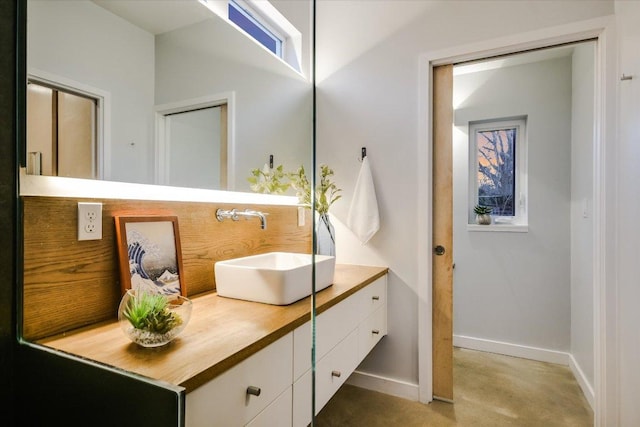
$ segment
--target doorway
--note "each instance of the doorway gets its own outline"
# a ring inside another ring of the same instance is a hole
[[[419,381],[420,401],[427,403],[433,399],[433,334],[431,322],[433,297],[432,293],[433,263],[431,257],[434,246],[430,245],[434,227],[431,222],[433,191],[430,184],[433,164],[432,145],[432,88],[431,80],[434,68],[441,65],[492,57],[528,50],[593,39],[597,39],[595,74],[596,87],[594,120],[595,124],[593,174],[594,196],[592,206],[594,248],[591,255],[593,276],[594,340],[594,391],[596,420],[607,418],[606,407],[613,404],[601,391],[613,380],[605,375],[604,355],[614,350],[612,342],[603,332],[613,320],[611,312],[604,308],[614,307],[615,301],[608,298],[604,285],[606,276],[604,268],[606,261],[604,247],[605,216],[607,195],[605,190],[609,187],[605,181],[605,155],[610,149],[604,145],[604,140],[613,137],[610,127],[614,118],[604,104],[610,102],[610,96],[602,88],[614,81],[611,72],[603,65],[613,63],[612,42],[607,38],[609,21],[586,22],[579,25],[563,26],[546,30],[544,34],[528,34],[507,37],[503,39],[425,54],[421,59],[423,98],[421,109],[427,119],[420,131],[426,144],[419,151],[420,156],[419,175],[427,184],[419,187],[420,196],[419,210],[422,217],[430,219],[418,230],[428,237],[419,249],[420,257],[429,261],[418,265],[418,274],[421,285],[419,289],[419,330],[420,366]]]
[[[594,42],[583,42],[453,67],[453,228],[453,262],[456,266],[453,282],[453,345],[461,347],[571,366],[588,400],[593,404],[593,277],[591,273],[593,224],[592,220],[593,180]],[[474,211],[476,205],[493,209],[491,225],[476,225]],[[440,269],[434,256],[434,305],[440,297],[435,274]],[[442,373],[434,371],[434,395],[441,397],[435,383]],[[443,196],[435,193],[434,210]],[[440,334],[434,329],[434,343]],[[434,229],[434,238],[442,231]],[[434,152],[439,145],[434,139]],[[441,168],[434,166],[434,175]]]
[[[164,184],[172,186],[188,187],[210,189],[227,189],[227,142],[226,138],[227,104],[171,113],[164,116],[164,139],[165,149],[168,154],[163,170],[164,174]]]
[[[234,190],[234,138],[233,117],[235,94],[230,92],[156,106],[156,175],[155,180],[156,184],[218,190]]]

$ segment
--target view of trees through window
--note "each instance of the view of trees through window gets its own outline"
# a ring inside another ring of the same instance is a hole
[[[477,153],[478,205],[492,207],[492,214],[499,216],[515,216],[515,183],[516,165],[515,156],[517,132],[518,128],[509,128],[486,130],[478,130],[475,135]]]

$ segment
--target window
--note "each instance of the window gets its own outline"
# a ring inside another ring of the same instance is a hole
[[[299,73],[302,73],[302,33],[275,7],[268,0],[197,0],[205,7],[232,25],[239,31],[262,46],[286,64]]]
[[[496,224],[504,223],[508,224],[523,225],[527,223],[526,205],[526,118],[520,118],[475,122],[469,122],[470,172],[470,196],[469,223],[474,218],[473,207],[477,205],[490,207]]]
[[[255,12],[246,4],[240,5],[241,3],[231,0],[228,5],[229,20],[233,22],[241,28],[248,34],[265,47],[282,59],[283,53],[282,49],[284,37],[278,35],[273,27],[269,28],[267,23],[260,19],[260,15]]]

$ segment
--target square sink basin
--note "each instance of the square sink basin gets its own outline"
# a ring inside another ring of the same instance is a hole
[[[238,258],[216,262],[214,268],[217,292],[219,296],[277,305],[287,305],[311,295],[312,259],[311,254],[304,254],[284,252],[271,252],[263,254]],[[335,267],[335,256],[316,255],[316,292],[324,289],[333,283]]]

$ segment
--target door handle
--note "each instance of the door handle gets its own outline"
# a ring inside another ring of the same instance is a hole
[[[443,255],[445,252],[445,248],[441,245],[439,245],[434,248],[434,253],[439,256]]]

